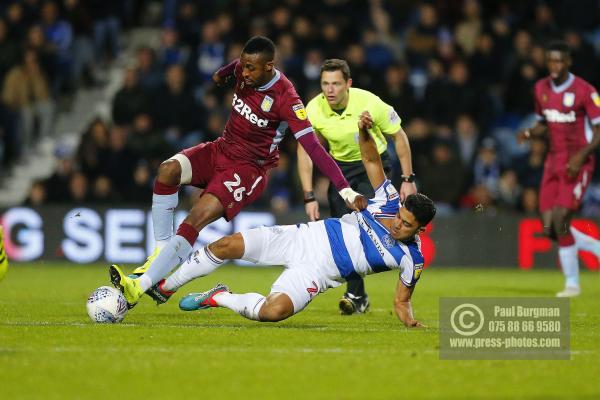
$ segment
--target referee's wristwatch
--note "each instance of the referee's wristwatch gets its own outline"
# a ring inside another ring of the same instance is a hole
[[[407,176],[408,175],[401,175],[401,181],[403,182],[407,182],[411,183],[415,182],[416,175],[413,173],[411,173],[411,174]]]

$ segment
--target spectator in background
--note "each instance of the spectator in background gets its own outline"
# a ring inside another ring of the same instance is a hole
[[[415,98],[414,91],[408,81],[409,73],[408,68],[405,64],[394,63],[385,69],[384,79],[381,83],[381,87],[378,92],[383,101],[392,106],[396,110],[402,113],[402,120],[403,124],[407,124],[411,119],[417,115],[418,111],[417,99]]]
[[[362,44],[365,50],[366,64],[370,71],[381,74],[394,61],[392,52],[381,40],[375,30],[371,29],[367,29],[363,31],[362,40]]]
[[[498,188],[501,170],[496,151],[496,142],[491,138],[485,138],[482,142],[475,160],[473,168],[473,181],[475,187],[481,186],[489,192],[491,198],[495,199],[498,195],[499,188]]]
[[[516,173],[513,169],[508,169],[502,173],[498,183],[498,192],[497,201],[499,206],[507,210],[515,210],[519,204],[522,190],[518,182],[518,178]]]
[[[51,136],[54,119],[54,105],[50,96],[48,82],[42,71],[37,58],[37,53],[33,50],[26,50],[20,64],[14,67],[8,72],[3,86],[2,97],[3,103],[19,116],[20,126],[19,131],[21,154],[29,153],[31,149],[35,147],[36,140]],[[39,129],[35,130],[37,120]]]
[[[188,50],[179,44],[179,33],[170,24],[166,24],[161,33],[161,37],[160,38],[161,44],[157,52],[157,62],[162,70],[166,70],[169,66],[177,64],[185,65],[188,60],[189,56]]]
[[[598,69],[597,61],[595,55],[592,45],[584,41],[582,37],[578,32],[572,31],[567,31],[564,37],[571,50],[572,58],[572,72],[586,80],[596,87],[600,87],[600,73]]]
[[[24,205],[31,207],[38,207],[42,206],[46,204],[47,196],[47,192],[46,187],[42,181],[35,181],[30,188],[28,196],[24,203]]]
[[[189,147],[191,147],[200,142],[202,138],[199,133],[200,129],[200,122],[206,118],[202,108],[196,105],[192,92],[186,82],[186,76],[183,67],[179,65],[172,65],[167,68],[166,75],[166,84],[155,94],[152,115],[154,118],[156,128],[163,132],[170,144],[178,150]]]
[[[97,118],[90,125],[83,135],[78,148],[76,152],[75,159],[82,172],[91,179],[95,179],[103,173],[106,167],[109,148],[109,128],[101,119]]]
[[[424,68],[430,58],[435,55],[438,44],[438,40],[443,33],[443,29],[439,25],[437,10],[430,4],[424,3],[419,6],[418,13],[418,22],[413,26],[409,28],[406,37],[407,53],[409,64],[412,66]],[[354,70],[353,66],[350,67]]]
[[[470,58],[469,64],[469,68],[472,73],[472,78],[477,85],[484,85],[497,84],[501,79],[501,64],[499,55],[495,45],[493,37],[490,34],[484,33],[477,38],[473,54]]]
[[[360,44],[350,44],[346,50],[346,59],[352,72],[353,81],[355,86],[367,90],[373,90],[373,84],[374,84],[372,75],[367,66],[365,50]]]
[[[450,67],[447,81],[438,82],[433,84],[427,88],[426,97],[426,111],[429,118],[438,124],[448,127],[453,126],[457,116],[463,114],[476,115],[480,118],[484,118],[484,108],[483,99],[480,92],[469,79],[469,71],[465,62],[459,60],[454,62]],[[481,126],[479,119],[477,123]]]
[[[165,136],[155,129],[152,117],[148,113],[143,113],[137,115],[134,119],[131,131],[128,138],[128,147],[133,153],[136,160],[147,160],[153,170],[157,170],[162,161],[166,159],[173,151],[171,147],[167,142]],[[131,168],[131,180],[133,176],[133,166],[127,166]]]
[[[176,28],[179,33],[180,40],[182,45],[188,48],[195,48],[198,46],[198,42],[200,35],[200,25],[197,21],[198,15],[197,5],[192,1],[186,0],[181,2],[176,19],[175,24]]]
[[[73,40],[73,31],[70,23],[59,18],[57,4],[53,1],[46,1],[43,5],[41,11],[42,28],[45,36],[55,54],[55,74],[51,82],[52,90],[55,95],[71,94],[74,88],[72,84],[73,74],[73,59],[71,53],[71,48]]]
[[[291,34],[287,33],[280,36],[277,42],[278,54],[278,68],[282,69],[285,74],[294,82],[299,82],[301,75],[301,68],[303,61],[302,55],[297,51],[295,38]],[[235,54],[240,54],[237,50]]]
[[[540,2],[535,6],[533,23],[528,28],[532,34],[533,38],[538,42],[542,43],[554,39],[559,39],[560,35],[560,31],[555,21],[553,12],[549,5],[543,2]]]
[[[529,143],[529,152],[522,156],[517,157],[513,162],[518,178],[520,185],[526,188],[533,188],[537,190],[541,183],[542,179],[545,159],[547,151],[547,144],[545,138],[533,137]]]
[[[119,55],[119,36],[121,27],[121,23],[118,17],[122,10],[123,2],[118,0],[89,0],[91,14],[94,16],[94,23],[93,27],[94,35],[94,41],[97,61],[102,63],[106,60],[113,60]]]
[[[112,118],[115,124],[120,125],[130,125],[137,114],[149,111],[149,96],[147,91],[139,84],[138,77],[138,72],[135,68],[129,67],[125,72],[124,82],[123,86],[116,94],[112,104]]]
[[[68,187],[68,197],[65,201],[77,205],[83,205],[88,204],[90,199],[89,190],[89,182],[87,178],[82,172],[76,172],[70,176]]]
[[[463,189],[466,172],[456,154],[450,141],[439,139],[434,144],[431,153],[431,160],[418,170],[421,177],[420,182],[420,191],[428,194],[436,204],[438,211],[446,215],[453,212],[454,208],[458,205]]]
[[[93,182],[93,186],[91,191],[90,200],[92,203],[100,205],[110,205],[119,200],[119,199],[112,186],[112,182],[107,176],[101,175],[96,178]]]
[[[191,60],[194,73],[194,78],[196,85],[202,86],[206,82],[211,82],[212,73],[225,63],[225,46],[220,38],[219,27],[215,21],[208,21],[201,27],[201,38],[199,46],[195,49],[195,53]]]
[[[26,48],[31,49],[36,51],[38,56],[38,61],[46,77],[50,80],[52,80],[56,74],[56,67],[58,63],[56,58],[56,54],[51,44],[45,38],[41,25],[32,25],[27,32],[26,44]]]
[[[458,153],[461,161],[465,168],[470,168],[474,160],[479,140],[479,133],[478,128],[470,115],[466,114],[462,114],[457,119],[455,126],[455,136],[458,147]]]
[[[105,174],[112,182],[117,193],[123,193],[130,189],[132,184],[134,168],[138,161],[137,157],[127,145],[128,139],[128,133],[127,128],[115,125],[111,128],[109,138],[109,150],[107,154],[106,170]]]
[[[123,193],[124,197],[123,199],[128,202],[138,204],[147,204],[147,199],[152,196],[153,190],[152,192],[153,182],[150,167],[146,161],[140,161],[136,166],[133,175],[133,183],[129,190]]]
[[[71,23],[73,32],[72,51],[73,62],[72,75],[76,83],[84,82],[88,86],[96,83],[95,73],[95,56],[93,38],[93,20],[87,5],[80,0],[64,0],[65,14],[65,18]]]
[[[413,160],[414,170],[419,171],[429,163],[431,152],[434,142],[434,140],[430,124],[425,119],[417,117],[411,120],[406,126],[406,133],[409,140]]]
[[[67,201],[68,195],[67,191],[71,177],[75,171],[75,166],[71,156],[72,151],[68,146],[62,145],[58,145],[55,149],[54,153],[56,162],[56,167],[53,174],[48,178],[43,181],[45,187],[47,192],[47,202],[57,204]]]
[[[460,46],[462,50],[467,56],[471,56],[475,51],[477,42],[483,28],[483,22],[481,18],[481,9],[478,0],[465,0],[462,7],[463,18],[461,20],[456,26],[454,31],[456,43]]]
[[[12,66],[19,61],[19,52],[20,50],[18,42],[10,38],[7,24],[5,20],[0,18],[0,82],[4,81],[5,76]]]
[[[530,187],[526,187],[523,191],[520,200],[520,210],[526,214],[537,217],[539,208],[538,203],[538,192],[536,188]]]
[[[148,47],[141,47],[136,51],[137,67],[137,73],[140,86],[142,89],[150,91],[155,90],[163,83],[163,74],[156,61],[156,56],[154,50]]]
[[[28,24],[25,20],[24,16],[24,12],[22,4],[17,1],[14,1],[10,4],[9,4],[5,12],[8,29],[10,38],[16,42],[21,42],[25,38]]]

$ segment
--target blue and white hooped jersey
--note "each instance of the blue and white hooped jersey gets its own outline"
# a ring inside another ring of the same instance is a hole
[[[362,276],[396,269],[400,270],[400,278],[406,286],[413,286],[418,280],[423,269],[424,261],[418,236],[412,242],[402,242],[394,240],[390,233],[376,218],[394,218],[401,206],[399,194],[389,180],[385,181],[375,192],[375,197],[369,200],[368,208],[360,212],[354,212],[339,218],[331,218],[323,221],[334,261],[341,278],[346,279],[354,275]]]

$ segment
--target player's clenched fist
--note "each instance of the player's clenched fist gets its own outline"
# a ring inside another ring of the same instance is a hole
[[[363,111],[365,112],[362,112],[359,118],[358,125],[359,129],[371,129],[373,126],[373,120],[369,112],[367,111]]]

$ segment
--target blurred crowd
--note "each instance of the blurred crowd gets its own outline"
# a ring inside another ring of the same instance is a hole
[[[5,85],[22,84],[24,74],[52,78],[30,78],[29,94],[20,98],[15,90],[3,90],[6,113],[20,112],[22,121],[30,114],[38,115],[37,136],[45,134],[44,113],[51,113],[53,99],[74,89],[95,66],[118,53],[116,35],[123,22],[117,10],[120,3],[130,8],[160,7],[160,16],[150,23],[157,29],[157,45],[132,48],[134,61],[125,69],[123,85],[113,98],[111,121],[93,120],[83,135],[79,147],[61,156],[56,173],[47,181],[34,184],[28,203],[71,202],[150,202],[152,178],[158,164],[178,150],[220,136],[230,109],[232,89],[214,87],[210,77],[217,68],[238,56],[245,41],[253,35],[268,35],[278,46],[277,66],[293,81],[305,104],[319,92],[319,67],[326,58],[345,58],[349,63],[354,86],[372,91],[397,110],[410,141],[418,188],[435,200],[441,213],[453,213],[462,209],[505,210],[536,214],[538,191],[547,144],[543,139],[519,146],[516,141],[516,130],[533,124],[533,84],[545,74],[544,46],[552,39],[565,39],[573,50],[573,72],[600,88],[600,24],[598,0],[562,0],[529,2],[461,0],[441,1],[327,0],[316,2],[293,0],[223,0],[219,1],[181,0],[122,2],[64,0],[58,7],[56,3],[25,0],[5,7],[0,27],[0,73]],[[295,140],[289,135],[281,144],[280,166],[271,171],[268,188],[258,205],[280,213],[303,205],[295,164]],[[600,190],[592,186],[585,204],[591,214],[600,208]],[[315,192],[325,205],[327,181],[319,177]],[[22,22],[15,25],[12,18],[14,4],[21,4]],[[28,16],[28,3],[40,3],[39,13]],[[21,55],[9,60],[10,47],[21,47]],[[36,134],[21,133],[22,141],[31,140]]]
[[[0,4],[0,163],[3,173],[7,173],[15,162],[33,157],[39,141],[52,136],[57,112],[69,109],[75,92],[79,87],[100,84],[96,78],[96,70],[115,59],[118,53],[122,6],[119,1],[85,0],[4,0]]]

